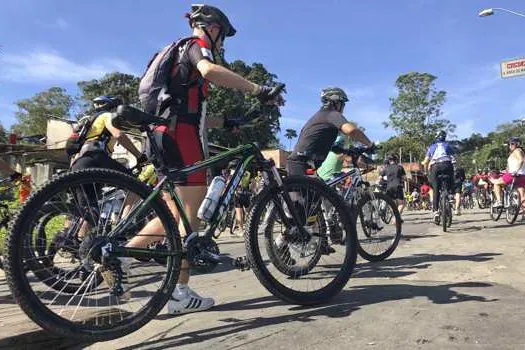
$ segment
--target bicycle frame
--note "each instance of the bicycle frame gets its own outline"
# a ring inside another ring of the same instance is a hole
[[[219,201],[207,226],[204,237],[211,239],[220,222],[220,217],[232,199],[235,191],[245,173],[247,167],[252,161],[256,160],[264,164],[263,171],[266,186],[273,181],[279,186],[283,185],[282,180],[275,165],[273,160],[265,160],[257,145],[252,143],[244,145],[209,158],[205,160],[180,169],[168,169],[167,174],[153,189],[150,195],[140,204],[131,210],[127,217],[121,221],[108,236],[114,238],[122,235],[133,220],[142,214],[153,200],[166,188],[174,202],[186,232],[183,242],[185,247],[194,238],[198,236],[198,232],[194,231],[184,210],[182,202],[176,193],[174,184],[169,180],[179,178],[204,169],[212,167],[238,157],[242,159],[238,164],[233,175]],[[113,256],[147,257],[160,258],[178,254],[165,251],[140,248],[132,248],[113,245],[110,249]],[[289,196],[285,194],[283,198],[290,210],[293,220],[297,219],[298,215]],[[290,220],[282,211],[281,215],[286,225],[290,225]],[[278,206],[279,212],[284,209]],[[272,176],[267,175],[271,172]]]

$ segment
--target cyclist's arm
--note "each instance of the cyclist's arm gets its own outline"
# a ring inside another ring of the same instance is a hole
[[[251,82],[239,75],[231,71],[226,68],[216,64],[205,58],[203,58],[198,62],[196,66],[198,70],[204,78],[222,87],[239,90],[245,93],[257,94],[260,88],[259,85]]]
[[[127,150],[131,153],[138,159],[141,157],[141,153],[132,142],[130,138],[123,132],[119,129],[115,128],[112,124],[111,118],[107,118],[105,123],[106,128],[117,141]]]
[[[371,146],[372,144],[371,140],[366,136],[362,130],[358,128],[355,124],[349,122],[343,123],[340,128],[340,129],[345,135],[349,136],[352,140],[357,141],[365,145],[366,146]]]

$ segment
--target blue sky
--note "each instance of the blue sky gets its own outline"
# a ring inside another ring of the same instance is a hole
[[[488,18],[479,18],[477,14],[482,8],[499,6],[525,12],[525,4],[517,1],[451,0],[374,0],[275,1],[222,0],[209,2],[225,10],[239,33],[225,44],[227,60],[242,59],[248,62],[260,62],[287,84],[287,104],[283,110],[282,129],[291,128],[299,130],[319,106],[319,90],[329,84],[344,87],[351,99],[345,112],[346,116],[362,125],[374,140],[386,139],[394,133],[381,125],[389,113],[389,97],[395,94],[394,81],[400,74],[412,71],[428,72],[438,76],[437,87],[448,91],[448,98],[444,108],[445,116],[458,125],[457,134],[461,137],[468,136],[472,130],[485,133],[493,129],[496,125],[525,115],[525,78],[500,79],[499,61],[525,56],[523,45],[525,18],[500,13]],[[183,15],[192,2],[180,0],[111,0],[69,1],[3,0],[0,13],[0,120],[5,127],[14,123],[15,101],[53,86],[61,86],[76,95],[76,81],[101,77],[104,73],[116,70],[140,74],[153,53],[169,42],[190,32]]]

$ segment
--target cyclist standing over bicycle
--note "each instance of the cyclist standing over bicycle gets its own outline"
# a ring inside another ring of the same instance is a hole
[[[221,53],[225,39],[234,36],[236,31],[226,15],[217,7],[206,5],[192,5],[190,11],[186,16],[193,31],[192,37],[183,51],[178,54],[170,72],[168,88],[167,92],[171,97],[168,104],[159,102],[156,110],[171,122],[169,126],[158,126],[155,131],[158,147],[166,157],[167,166],[180,168],[202,160],[206,157],[207,141],[205,125],[205,105],[208,95],[208,88],[210,82],[222,87],[238,90],[256,97],[264,104],[279,100],[280,96],[274,94],[271,87],[255,84],[224,67],[215,63]],[[189,288],[189,263],[183,260],[177,285],[168,304],[168,313],[179,314],[207,310],[215,304],[213,298],[203,298]],[[191,227],[198,227],[197,211],[206,193],[207,187],[206,170],[191,174],[177,186],[177,194],[182,201]],[[157,218],[151,221],[128,243],[127,247],[145,247],[158,240],[158,236],[164,234],[164,229],[160,220]],[[178,219],[177,211],[174,203],[168,195],[163,196],[174,216]],[[179,228],[181,235],[187,235],[182,224],[180,219]],[[224,120],[224,127],[228,126],[228,120]]]
[[[455,173],[454,181],[455,201],[455,215],[461,215],[461,198],[463,190],[463,183],[466,179],[465,169],[461,168],[456,168]]]
[[[433,214],[434,218],[439,218],[439,207],[440,193],[439,189],[441,184],[440,175],[448,175],[448,187],[451,192],[454,190],[454,167],[455,159],[453,155],[453,149],[446,140],[446,131],[438,131],[435,141],[428,149],[423,164],[427,173],[429,170],[429,178],[433,193],[432,203],[433,207]]]
[[[501,174],[501,177],[490,180],[494,186],[494,192],[496,197],[496,201],[493,206],[496,207],[503,207],[502,196],[502,187],[509,185],[514,181],[514,184],[520,195],[522,203],[522,210],[525,209],[523,202],[525,199],[525,153],[521,146],[521,140],[517,137],[511,137],[508,142],[508,145],[510,152],[507,162],[507,170]]]
[[[399,163],[399,158],[395,155],[391,155],[388,159],[388,164],[384,170],[384,177],[387,183],[386,188],[386,194],[395,201],[396,201],[400,215],[402,214],[405,206],[405,198],[403,189],[403,185],[406,177],[406,173],[403,167]]]
[[[320,110],[311,117],[301,131],[296,145],[287,162],[288,175],[305,175],[308,162],[313,162],[316,168],[320,167],[322,163],[327,157],[340,131],[348,136],[353,140],[362,143],[366,146],[372,146],[372,142],[368,138],[355,124],[348,121],[342,113],[348,100],[346,93],[342,89],[335,87],[331,87],[321,90],[321,99],[322,105]]]

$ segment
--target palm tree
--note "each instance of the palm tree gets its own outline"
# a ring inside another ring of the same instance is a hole
[[[289,138],[289,149],[291,152],[291,145],[292,139],[296,138],[297,137],[297,133],[296,130],[292,129],[287,129],[286,128],[285,133],[286,131],[285,136],[288,140]]]

